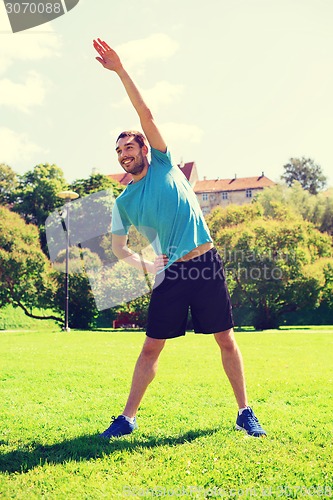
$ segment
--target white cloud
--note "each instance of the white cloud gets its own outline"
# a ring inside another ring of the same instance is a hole
[[[173,102],[175,98],[179,97],[184,91],[184,85],[178,84],[172,84],[166,81],[160,81],[152,88],[142,92],[145,100],[149,103],[149,107],[154,111],[158,109],[163,105],[168,105]]]
[[[0,106],[7,106],[18,109],[24,112],[28,112],[31,107],[36,105],[40,105],[43,103],[46,91],[44,82],[41,76],[34,72],[29,72],[24,83],[15,83],[7,78],[0,80]]]
[[[202,139],[204,131],[195,125],[194,125],[184,123],[168,122],[159,125],[159,127],[168,144],[175,143],[185,142],[190,143],[200,143]]]
[[[5,127],[0,127],[0,162],[3,162],[9,164],[15,168],[15,163],[29,160],[36,153],[44,151],[41,147],[33,143],[25,133],[18,133],[12,130]]]
[[[16,60],[26,61],[38,60],[50,57],[59,56],[59,52],[61,45],[60,38],[47,23],[43,27],[43,33],[39,33],[37,29],[31,29],[27,32],[15,33],[1,33],[0,73],[4,73]]]
[[[126,67],[130,68],[137,67],[142,68],[146,62],[153,60],[164,60],[172,56],[178,49],[179,45],[177,42],[167,35],[162,33],[155,33],[143,39],[132,40],[132,41],[117,46],[115,50],[121,57]]]

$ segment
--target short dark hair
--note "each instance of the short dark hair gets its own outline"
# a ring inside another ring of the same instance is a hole
[[[147,140],[146,138],[141,132],[133,130],[128,130],[130,131],[125,131],[123,132],[117,137],[116,142],[117,143],[119,139],[127,137],[134,137],[134,140],[138,143],[141,148],[144,146],[147,146]]]

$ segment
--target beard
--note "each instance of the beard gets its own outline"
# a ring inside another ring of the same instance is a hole
[[[144,170],[145,166],[144,158],[141,152],[135,157],[130,157],[126,160],[130,159],[133,161],[128,165],[121,163],[122,168],[128,173],[133,174],[131,175],[136,175],[140,174]]]

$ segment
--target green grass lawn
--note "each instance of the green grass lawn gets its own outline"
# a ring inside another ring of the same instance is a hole
[[[234,430],[236,406],[229,384],[221,367],[218,349],[212,337],[191,334],[168,342],[162,354],[158,376],[149,388],[138,415],[139,429],[131,435],[109,443],[101,442],[97,436],[108,424],[111,416],[121,412],[126,398],[134,364],[144,338],[144,333],[122,332],[60,332],[42,326],[39,331],[0,332],[0,399],[1,403],[0,470],[0,498],[39,499],[168,498],[333,498],[333,362],[333,327],[308,328],[262,332],[238,332],[236,336],[244,357],[250,401],[268,435],[265,439],[250,438]]]

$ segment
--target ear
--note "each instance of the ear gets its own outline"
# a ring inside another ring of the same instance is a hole
[[[146,156],[147,156],[149,152],[149,149],[145,144],[142,148],[142,153]]]

